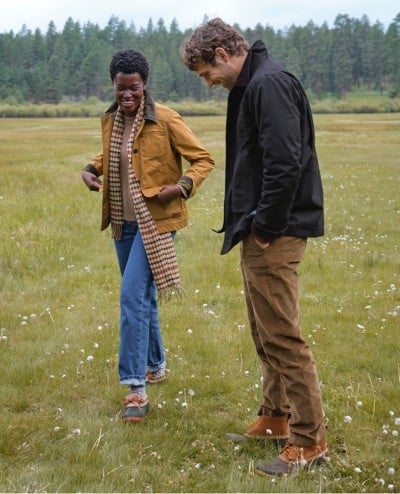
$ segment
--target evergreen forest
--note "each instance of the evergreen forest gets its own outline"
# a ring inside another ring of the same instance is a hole
[[[134,23],[129,24],[112,15],[104,29],[93,23],[82,25],[69,18],[61,31],[57,31],[54,23],[50,22],[44,34],[38,28],[33,32],[24,26],[17,34],[12,31],[0,34],[0,101],[7,104],[32,103],[59,103],[63,101],[78,101],[94,97],[106,101],[113,100],[108,68],[112,54],[121,49],[132,48],[142,52],[150,63],[150,86],[158,101],[178,101],[187,99],[199,102],[226,99],[226,94],[219,88],[209,89],[199,77],[187,69],[181,61],[180,50],[184,41],[190,34],[192,30],[180,30],[175,19],[168,28],[161,18],[155,24],[150,18],[146,28],[136,29]],[[258,39],[265,41],[271,57],[297,76],[314,99],[322,99],[328,95],[343,98],[352,90],[367,90],[386,94],[392,98],[400,97],[400,12],[386,29],[378,22],[371,24],[367,16],[357,19],[344,14],[338,14],[331,28],[325,23],[319,26],[310,21],[306,26],[292,26],[284,30],[275,30],[270,26],[259,23],[253,28],[243,29],[236,24],[250,43]]]

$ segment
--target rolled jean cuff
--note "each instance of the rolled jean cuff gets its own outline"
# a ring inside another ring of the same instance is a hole
[[[164,371],[166,368],[166,361],[163,362],[157,365],[148,365],[147,367],[147,371],[152,372],[152,373],[157,372]]]
[[[144,377],[144,379],[130,378],[126,378],[121,380],[120,379],[120,384],[123,385],[143,386],[147,385],[146,384],[146,381]]]

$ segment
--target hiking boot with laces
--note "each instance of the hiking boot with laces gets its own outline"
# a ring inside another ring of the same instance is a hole
[[[262,415],[257,418],[249,427],[244,436],[250,439],[258,439],[285,440],[289,438],[290,431],[287,416],[277,417]]]
[[[166,373],[165,369],[162,370],[154,372],[148,371],[146,373],[146,383],[153,384],[155,384],[164,381],[166,378]]]
[[[148,396],[144,397],[139,393],[131,393],[126,396],[124,400],[125,410],[120,419],[125,422],[137,422],[141,420],[148,414],[149,408],[149,403]]]
[[[319,442],[313,445],[305,446],[302,447],[289,443],[282,449],[277,459],[275,459],[271,464],[261,464],[256,467],[255,472],[261,475],[268,476],[280,476],[287,475],[297,469],[302,468],[313,463],[319,463],[327,461],[328,448],[327,447],[325,438],[322,438]]]
[[[286,444],[289,437],[290,429],[289,431],[288,419],[286,416],[276,417],[272,417],[261,415],[256,420],[251,423],[247,431],[243,434],[227,432],[224,437],[230,441],[237,443],[256,440],[270,441],[280,449]]]

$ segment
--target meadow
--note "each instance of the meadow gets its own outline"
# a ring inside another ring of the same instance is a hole
[[[262,442],[231,443],[224,438],[225,432],[243,432],[254,418],[261,399],[261,374],[249,333],[238,260],[238,249],[220,257],[221,236],[211,231],[221,226],[224,177],[224,116],[192,117],[185,119],[217,160],[215,170],[188,204],[191,225],[176,235],[176,245],[186,297],[160,305],[160,315],[168,361],[168,380],[148,388],[152,411],[141,424],[123,424],[118,420],[125,390],[119,385],[117,371],[119,274],[109,231],[99,232],[101,195],[87,190],[81,180],[81,169],[101,147],[98,118],[0,119],[0,432],[0,492],[400,492],[400,227],[400,113],[384,114],[315,115],[318,150],[325,193],[326,235],[310,241],[301,270],[301,318],[303,331],[317,361],[328,425],[330,462],[282,479],[260,477],[253,472],[256,464],[275,458],[276,446]]]

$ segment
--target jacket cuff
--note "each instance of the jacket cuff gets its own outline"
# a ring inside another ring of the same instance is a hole
[[[277,238],[279,238],[279,236],[264,235],[266,234],[261,230],[256,227],[255,223],[253,219],[251,226],[251,233],[261,237],[267,242],[271,242]]]
[[[193,187],[193,183],[192,179],[186,176],[182,176],[178,182],[178,184],[177,184],[180,188],[185,199],[187,199],[190,195]]]

